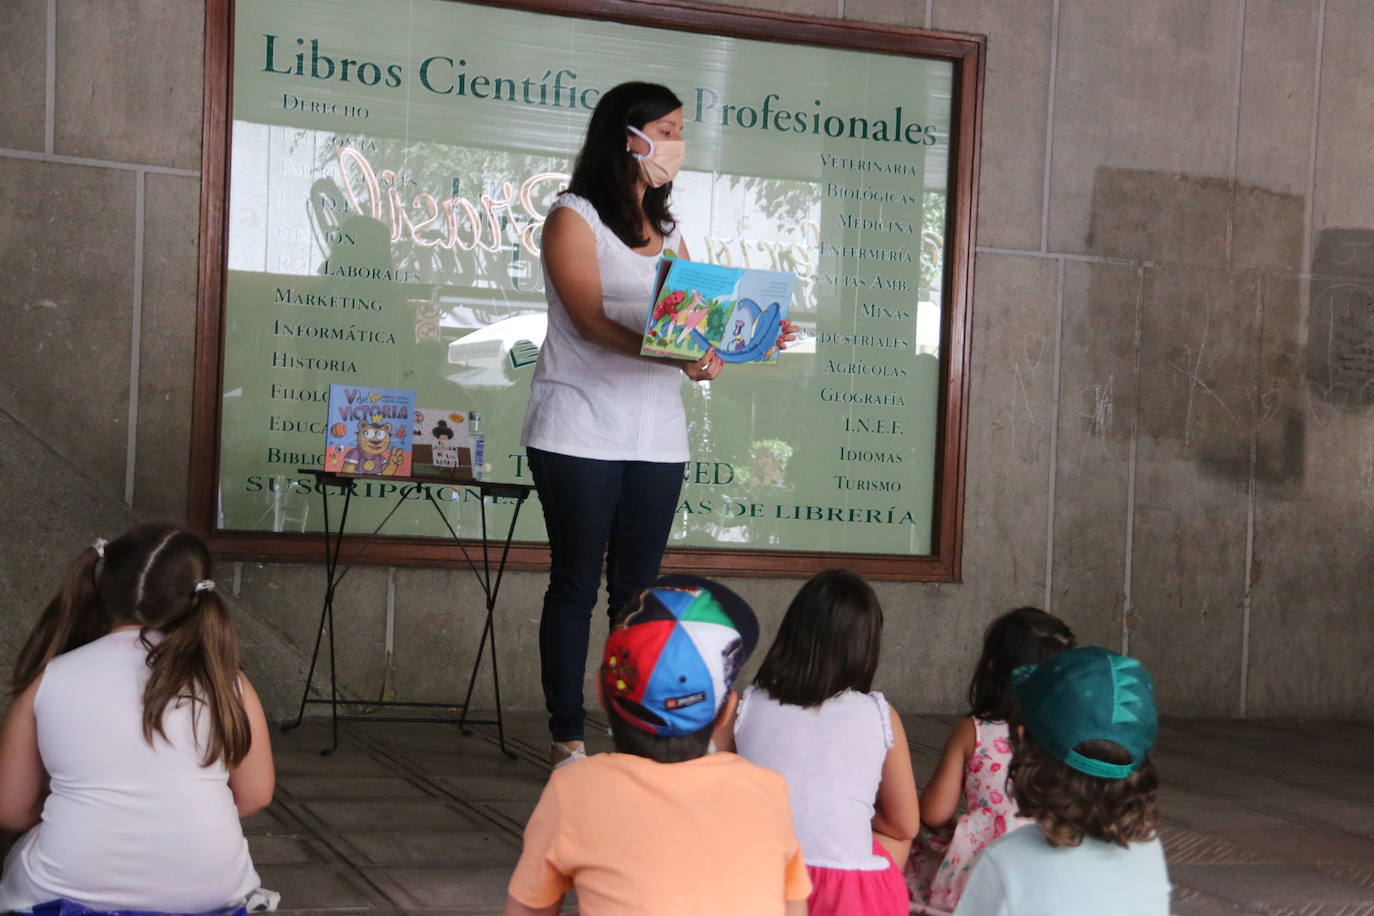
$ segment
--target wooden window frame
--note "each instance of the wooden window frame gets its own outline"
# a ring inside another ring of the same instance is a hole
[[[875,579],[954,583],[961,578],[974,251],[985,52],[984,37],[724,7],[635,0],[462,0],[513,9],[758,40],[944,59],[953,63],[949,168],[951,195],[945,241],[939,420],[937,435],[932,553],[924,555],[863,554],[811,551],[728,550],[699,547],[668,547],[662,569],[757,577],[803,577],[828,566],[842,565]],[[208,0],[206,10],[199,269],[188,518],[220,557],[288,562],[320,562],[323,554],[323,535],[217,531],[213,528],[219,477],[219,433],[224,344],[224,296],[227,256],[233,72],[234,0]],[[371,543],[365,556],[357,556],[363,537],[347,537],[340,556],[342,561],[399,566],[463,566],[463,555],[451,540],[409,537],[381,537]],[[547,569],[547,544],[513,543],[507,567],[513,569]]]

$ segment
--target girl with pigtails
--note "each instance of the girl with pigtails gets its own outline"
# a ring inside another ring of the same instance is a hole
[[[143,524],[107,543],[100,539],[79,554],[21,650],[14,668],[9,706],[0,729],[0,830],[25,831],[6,856],[0,882],[0,911],[30,912],[39,905],[63,900],[93,910],[200,914],[244,905],[260,884],[238,819],[266,807],[274,790],[274,771],[263,707],[240,667],[234,623],[214,588],[209,550],[197,535],[171,524]]]

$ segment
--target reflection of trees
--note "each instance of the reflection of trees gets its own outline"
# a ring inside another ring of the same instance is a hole
[[[695,256],[720,265],[792,272],[798,276],[793,305],[795,312],[809,312],[815,309],[815,292],[811,279],[816,266],[816,251],[819,235],[816,219],[820,204],[819,187],[814,183],[752,176],[716,175],[712,189],[713,200],[736,200],[739,214],[732,225],[715,225],[706,239],[705,250]]]
[[[688,439],[692,450],[692,460],[728,465],[734,468],[744,463],[749,425],[748,413],[738,400],[716,386],[694,384],[683,386],[683,399],[687,422]],[[737,477],[734,482],[718,487],[707,486],[684,488],[683,499],[691,501],[695,509],[696,500],[706,500],[712,503],[714,511],[707,513],[694,512],[680,515],[674,531],[675,538],[691,544],[711,544],[716,542],[718,531],[722,524],[722,509],[723,497],[737,488],[739,481]]]
[[[744,197],[749,201],[743,212],[750,213],[760,213],[768,217],[778,227],[799,227],[803,221],[813,217],[813,209],[819,200],[819,188],[815,183],[750,176],[718,175],[716,193]]]
[[[923,196],[922,228],[920,246],[920,284],[923,289],[937,290],[942,287],[944,262],[944,240],[947,216],[947,194],[942,191],[927,191]]]

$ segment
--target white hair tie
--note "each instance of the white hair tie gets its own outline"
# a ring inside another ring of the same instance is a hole
[[[198,593],[215,590],[215,584],[213,580],[205,579],[195,583],[194,592],[198,594]]]
[[[103,558],[105,554],[105,548],[109,542],[103,538],[98,538],[93,542],[92,546],[99,558]]]

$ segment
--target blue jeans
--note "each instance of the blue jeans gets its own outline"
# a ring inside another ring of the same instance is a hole
[[[541,673],[551,735],[555,741],[578,741],[584,738],[583,680],[589,643],[591,617],[597,598],[604,563],[609,601],[608,611],[612,616],[634,595],[658,576],[660,562],[672,525],[682,483],[684,463],[613,461],[581,458],[527,448],[528,461],[543,510],[551,554],[550,581],[544,597],[540,629]]]

